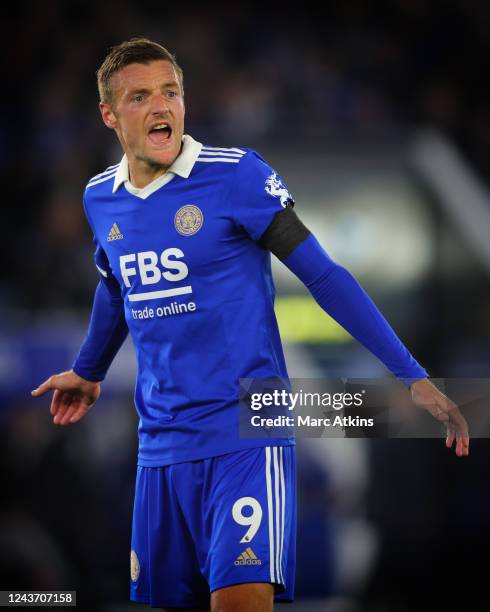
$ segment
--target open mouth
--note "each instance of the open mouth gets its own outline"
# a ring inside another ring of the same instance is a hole
[[[148,137],[152,143],[157,146],[167,143],[170,139],[172,133],[172,129],[167,123],[161,122],[163,123],[158,124],[151,128],[148,134]]]

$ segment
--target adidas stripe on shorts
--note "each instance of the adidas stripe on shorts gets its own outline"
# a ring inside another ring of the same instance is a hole
[[[263,582],[275,584],[275,601],[292,601],[294,593],[296,522],[295,446],[276,446],[249,449],[202,460],[155,468],[137,466],[131,551],[130,599],[157,607],[208,607],[211,591],[238,583]]]

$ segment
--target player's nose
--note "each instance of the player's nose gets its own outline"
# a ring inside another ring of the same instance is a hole
[[[169,109],[168,100],[163,94],[157,94],[151,97],[151,112],[155,114],[162,113],[166,113]]]

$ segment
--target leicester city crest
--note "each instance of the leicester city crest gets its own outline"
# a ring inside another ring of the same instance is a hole
[[[201,228],[203,224],[203,213],[198,207],[192,204],[188,204],[180,208],[176,213],[174,221],[175,227],[178,233],[185,236],[189,236],[198,232]]]

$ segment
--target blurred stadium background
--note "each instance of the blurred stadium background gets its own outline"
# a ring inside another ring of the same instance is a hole
[[[28,391],[53,372],[69,368],[85,331],[96,279],[89,231],[82,212],[81,195],[87,179],[121,158],[118,142],[100,121],[94,72],[110,46],[135,35],[146,35],[175,51],[186,77],[187,132],[211,145],[256,147],[285,179],[297,200],[297,212],[319,238],[329,253],[359,278],[410,349],[434,377],[488,377],[490,370],[490,103],[486,75],[490,65],[490,4],[484,1],[450,2],[344,0],[325,3],[322,16],[305,2],[290,12],[281,7],[209,4],[170,5],[147,0],[89,1],[14,2],[2,7],[2,74],[5,91],[1,101],[0,173],[3,186],[0,304],[0,589],[77,589],[80,609],[107,612],[140,609],[127,603],[131,508],[135,470],[137,421],[132,404],[133,355],[127,344],[113,365],[97,408],[75,428],[55,428],[49,419],[48,400],[32,401]],[[297,590],[298,601],[290,610],[340,612],[407,612],[426,610],[488,610],[486,552],[490,533],[489,444],[474,439],[470,458],[459,460],[444,448],[442,440],[300,440],[300,493]],[[277,306],[291,377],[384,375],[382,366],[323,314],[289,272],[276,265]]]

